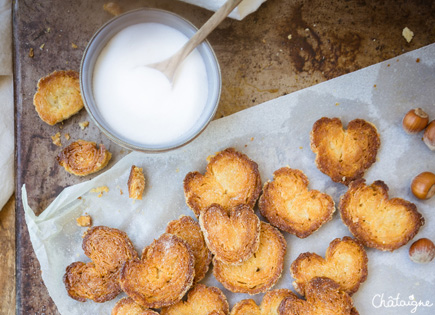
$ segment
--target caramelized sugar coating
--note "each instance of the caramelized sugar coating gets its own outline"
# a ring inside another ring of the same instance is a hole
[[[194,257],[192,252],[186,242],[180,238],[171,234],[165,233],[158,239],[144,249],[140,260],[131,260],[125,263],[121,271],[120,283],[123,291],[137,303],[148,308],[158,308],[174,304],[181,300],[181,299],[191,286],[194,278]]]
[[[84,237],[82,245],[85,255],[89,257],[95,264],[96,269],[102,274],[110,272],[118,273],[126,261],[136,259],[138,255],[131,241],[125,232],[117,229],[104,226],[95,226],[95,227],[88,229]]]
[[[306,301],[298,298],[294,295],[288,297],[283,300],[279,307],[279,314],[282,315],[333,315],[351,315],[358,314],[353,307],[353,302],[350,296],[345,292],[340,289],[340,285],[328,278],[322,277],[317,277],[309,281],[306,287]]]
[[[138,304],[134,302],[134,300],[128,297],[124,297],[117,302],[112,310],[111,315],[156,315],[160,314],[156,312],[155,311],[144,308]]]
[[[213,273],[215,277],[224,287],[232,292],[239,293],[247,293],[251,294],[264,293],[274,286],[277,281],[280,277],[282,273],[286,248],[286,242],[283,236],[277,229],[262,221],[261,225],[260,242],[259,248],[250,259],[239,265],[235,265],[225,264],[214,258],[213,261],[214,266]]]
[[[188,292],[186,301],[181,301],[175,304],[165,308],[162,308],[161,315],[189,315],[193,314],[198,315],[210,315],[213,311],[217,314],[229,314],[229,305],[225,296],[219,288],[215,287],[208,287],[202,284],[198,284]]]
[[[63,278],[64,283],[69,296],[77,301],[84,302],[88,299],[101,303],[114,299],[121,291],[121,290],[118,280],[117,273],[108,273],[102,274],[98,271],[93,262],[86,263],[80,262],[75,262],[66,267],[66,272]]]
[[[264,296],[260,306],[257,306],[254,300],[250,299],[246,299],[238,302],[234,306],[230,314],[231,315],[278,315],[278,309],[281,302],[286,298],[290,296],[296,296],[291,290],[287,289],[275,289],[277,290],[268,291]]]
[[[417,233],[425,221],[413,203],[399,198],[395,198],[389,199],[388,190],[388,186],[382,181],[376,181],[369,186],[366,185],[364,178],[351,183],[346,193],[341,197],[339,207],[342,220],[348,227],[351,233],[365,246],[387,251],[392,251],[408,243]]]
[[[138,256],[128,236],[123,232],[117,229],[101,226],[97,226],[89,229],[84,237],[82,247],[85,253],[92,261],[88,263],[78,262],[73,263],[67,267],[63,280],[68,293],[71,297],[79,301],[83,302],[89,299],[99,302],[104,302],[115,298],[121,291],[119,283],[119,273],[121,268],[126,261],[137,258]]]
[[[316,164],[318,169],[330,177],[334,182],[338,182],[347,185],[352,181],[363,177],[365,171],[376,161],[376,157],[380,144],[380,137],[375,126],[371,123],[361,119],[352,120],[347,126],[347,130],[343,130],[342,121],[338,118],[329,118],[323,117],[314,123],[311,133],[311,149],[316,155]]]
[[[138,167],[134,165],[132,165],[127,185],[128,185],[129,197],[133,199],[142,200],[143,190],[144,192],[145,186],[145,178],[143,173],[143,169]]]
[[[178,220],[174,220],[168,223],[166,230],[167,233],[173,234],[177,236],[186,241],[193,253],[195,260],[195,274],[194,283],[198,282],[204,278],[209,268],[210,262],[211,264],[212,255],[205,242],[204,237],[199,225],[195,220],[188,216],[181,216]]]
[[[335,209],[335,204],[332,198],[328,195],[315,190],[308,191],[309,180],[302,171],[287,167],[283,167],[274,172],[274,179],[265,183],[262,194],[259,200],[259,205],[260,213],[273,225],[284,231],[295,235],[300,238],[304,238],[310,235],[318,229],[325,223],[331,220]]]
[[[65,168],[66,171],[77,176],[85,176],[99,171],[106,166],[111,158],[111,154],[102,143],[98,149],[95,142],[91,142],[83,140],[77,140],[62,150],[57,157],[58,163]]]
[[[75,71],[70,70],[66,71],[55,71],[49,75],[40,79],[37,85],[37,91],[34,96],[33,102],[36,110],[40,118],[49,125],[53,125],[66,119],[75,114],[82,109],[84,105],[81,96],[79,80],[79,73]]]
[[[253,208],[261,190],[261,180],[257,164],[245,155],[231,148],[229,148],[208,158],[208,164],[204,176],[198,172],[191,172],[187,174],[184,180],[184,191],[187,204],[193,211],[198,218],[201,211],[203,211],[214,203],[221,204],[226,210],[239,204],[246,204]]]
[[[334,239],[330,244],[326,252],[325,259],[314,253],[302,253],[292,264],[290,270],[292,276],[295,280],[292,285],[299,294],[305,295],[305,289],[309,281],[316,277],[326,277],[331,279],[340,285],[342,290],[351,295],[357,291],[361,283],[365,281],[367,277],[367,268],[368,260],[367,255],[363,246],[353,239],[349,237],[343,237],[343,239]]]
[[[210,251],[215,255],[214,258],[226,264],[240,264],[249,259],[258,249],[260,242],[260,233],[261,225],[258,217],[248,205],[242,204],[230,209],[228,213],[219,204],[214,204],[200,214],[199,223],[204,234],[205,240]]]

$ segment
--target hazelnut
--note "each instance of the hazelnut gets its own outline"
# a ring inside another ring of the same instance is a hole
[[[402,125],[405,131],[410,134],[414,134],[419,132],[423,130],[427,125],[429,121],[429,117],[427,113],[426,113],[420,108],[416,108],[411,110],[404,116],[402,123]]]
[[[428,263],[434,259],[435,257],[435,244],[430,240],[426,238],[422,238],[414,242],[410,247],[409,251],[409,255],[411,260],[417,263]]]
[[[417,198],[422,199],[429,199],[433,196],[435,195],[435,174],[434,174],[430,172],[423,172],[415,177],[412,182],[411,185],[411,190],[412,192]]]
[[[435,151],[435,120],[434,120],[430,122],[426,129],[424,133],[423,138],[424,143],[428,146],[430,150]]]

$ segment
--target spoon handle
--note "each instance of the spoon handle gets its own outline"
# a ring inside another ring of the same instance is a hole
[[[186,58],[192,51],[196,47],[222,22],[242,0],[229,0],[224,3],[212,16],[189,40],[171,59],[177,64]]]

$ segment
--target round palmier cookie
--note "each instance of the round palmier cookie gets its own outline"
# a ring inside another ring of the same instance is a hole
[[[68,295],[77,301],[84,302],[88,299],[101,303],[114,299],[121,291],[121,288],[118,281],[117,273],[106,273],[102,274],[98,272],[93,262],[86,263],[80,262],[74,262],[67,267],[63,279]]]
[[[33,102],[36,110],[40,118],[49,125],[53,125],[66,119],[75,114],[82,109],[84,105],[81,96],[79,78],[79,73],[71,70],[65,71],[55,71],[49,75],[40,79],[37,85],[37,91],[34,96]]]
[[[202,284],[197,284],[188,292],[186,301],[181,301],[173,305],[161,309],[161,315],[189,315],[193,314],[198,315],[210,315],[213,311],[217,314],[229,314],[229,304],[223,292],[218,287],[208,287]]]
[[[144,308],[138,304],[132,299],[128,297],[124,297],[117,302],[112,310],[111,315],[156,315],[160,314],[156,312],[155,311]]]
[[[337,238],[330,243],[325,255],[325,259],[314,253],[303,253],[291,264],[290,273],[295,280],[292,285],[299,294],[305,295],[305,287],[310,280],[316,277],[326,277],[331,279],[340,285],[342,290],[351,295],[357,291],[361,283],[365,281],[368,273],[367,268],[368,260],[366,252],[363,246],[349,236],[342,239]]]
[[[213,273],[215,277],[224,287],[232,292],[239,293],[247,293],[252,295],[265,292],[275,285],[282,273],[286,248],[286,242],[283,236],[277,229],[262,221],[261,226],[259,249],[246,261],[239,265],[235,265],[225,264],[214,258],[213,261],[214,266]]]
[[[365,171],[376,161],[376,157],[380,144],[380,137],[375,126],[371,123],[361,119],[356,119],[349,122],[346,130],[344,130],[340,118],[329,118],[323,117],[315,122],[312,129],[310,137],[312,150],[316,155],[315,162],[319,170],[329,176],[333,181],[347,185],[352,181],[363,177]]]
[[[232,148],[228,148],[208,158],[208,164],[204,175],[198,172],[191,172],[187,174],[184,180],[184,191],[187,205],[191,208],[197,217],[203,211],[214,203],[221,204],[226,210],[240,204],[246,204],[253,208],[259,196],[261,189],[261,180],[257,163],[251,160],[245,155]]]
[[[96,226],[87,230],[83,240],[82,247],[86,256],[90,258],[95,265],[95,268],[102,274],[109,272],[119,272],[125,262],[129,260],[136,259],[138,255],[131,241],[125,232],[117,229],[104,226]]]
[[[219,204],[214,204],[201,213],[199,219],[199,223],[204,234],[205,240],[210,251],[215,255],[214,258],[228,264],[241,264],[252,256],[258,249],[260,242],[260,233],[261,225],[259,219],[249,206],[242,204],[230,209],[228,213]]]
[[[57,157],[59,165],[63,166],[66,171],[77,176],[85,176],[99,171],[107,165],[111,158],[111,154],[102,143],[98,149],[95,142],[91,142],[83,140],[77,140],[62,150]]]
[[[260,213],[273,225],[284,231],[295,235],[300,238],[308,237],[325,223],[331,220],[335,209],[335,204],[332,198],[328,195],[315,190],[308,191],[309,180],[302,171],[287,167],[283,167],[274,172],[274,179],[265,183],[262,194],[259,200],[259,205]]]
[[[292,295],[284,299],[279,306],[279,315],[298,315],[302,314],[315,315],[357,315],[358,313],[353,306],[352,298],[345,292],[340,289],[340,285],[328,278],[322,277],[317,277],[309,281],[306,288],[306,300],[299,299],[296,295]]]
[[[177,236],[166,233],[144,249],[140,260],[131,260],[126,262],[121,270],[120,281],[123,291],[137,303],[148,308],[158,308],[174,304],[181,300],[184,295],[191,286],[194,278],[194,257],[192,252],[186,242]]]
[[[278,310],[279,306],[283,299],[287,297],[295,295],[291,290],[287,289],[277,289],[270,291],[266,292],[260,305],[261,306],[257,306],[254,300],[248,299],[242,300],[235,304],[230,314],[231,315],[278,315]]]
[[[210,262],[211,264],[212,255],[205,242],[204,237],[199,225],[195,220],[188,216],[181,216],[178,220],[174,220],[168,223],[166,230],[167,233],[173,234],[181,238],[186,241],[192,251],[195,258],[195,274],[194,283],[198,282],[203,279],[209,268]]]
[[[346,193],[341,197],[339,207],[341,218],[352,234],[365,246],[387,251],[392,251],[408,243],[417,233],[425,221],[421,214],[417,211],[417,207],[412,203],[400,198],[395,198],[389,199],[388,190],[388,186],[382,181],[376,181],[369,186],[366,185],[364,178],[351,183]]]

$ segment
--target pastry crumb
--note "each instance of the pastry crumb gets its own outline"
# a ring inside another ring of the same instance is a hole
[[[290,40],[292,39],[292,35],[290,33],[288,36],[289,41]]]
[[[62,146],[62,145],[60,137],[60,132],[57,133],[53,136],[51,136],[52,142],[54,144],[57,146]]]
[[[89,122],[87,121],[82,121],[84,122],[79,122],[79,127],[80,125],[81,130],[83,130],[87,127],[89,126]]]
[[[94,193],[98,193],[100,194],[96,197],[100,198],[102,197],[104,192],[109,192],[109,188],[106,186],[99,186],[101,187],[94,188],[90,190],[90,192]]]
[[[43,45],[40,45],[39,49],[40,48],[42,51],[45,45],[45,43],[41,44]]]
[[[406,40],[409,44],[410,43],[414,36],[414,33],[407,27],[405,27],[402,32],[402,35]]]
[[[75,43],[71,43],[71,46],[73,49],[77,49],[78,47]]]
[[[103,5],[103,10],[115,16],[116,16],[122,13],[122,10],[118,3],[112,2],[108,2]]]
[[[78,227],[79,226],[84,227],[88,227],[92,225],[92,220],[90,215],[83,215],[76,219]]]
[[[35,57],[34,56],[34,49],[32,48],[30,48],[28,56],[31,58]]]
[[[67,132],[64,136],[66,140],[69,140],[70,138],[69,132],[68,134]]]
[[[127,185],[128,185],[129,197],[133,199],[142,200],[142,196],[145,186],[145,178],[143,172],[143,168],[140,168],[134,165],[132,165]]]

